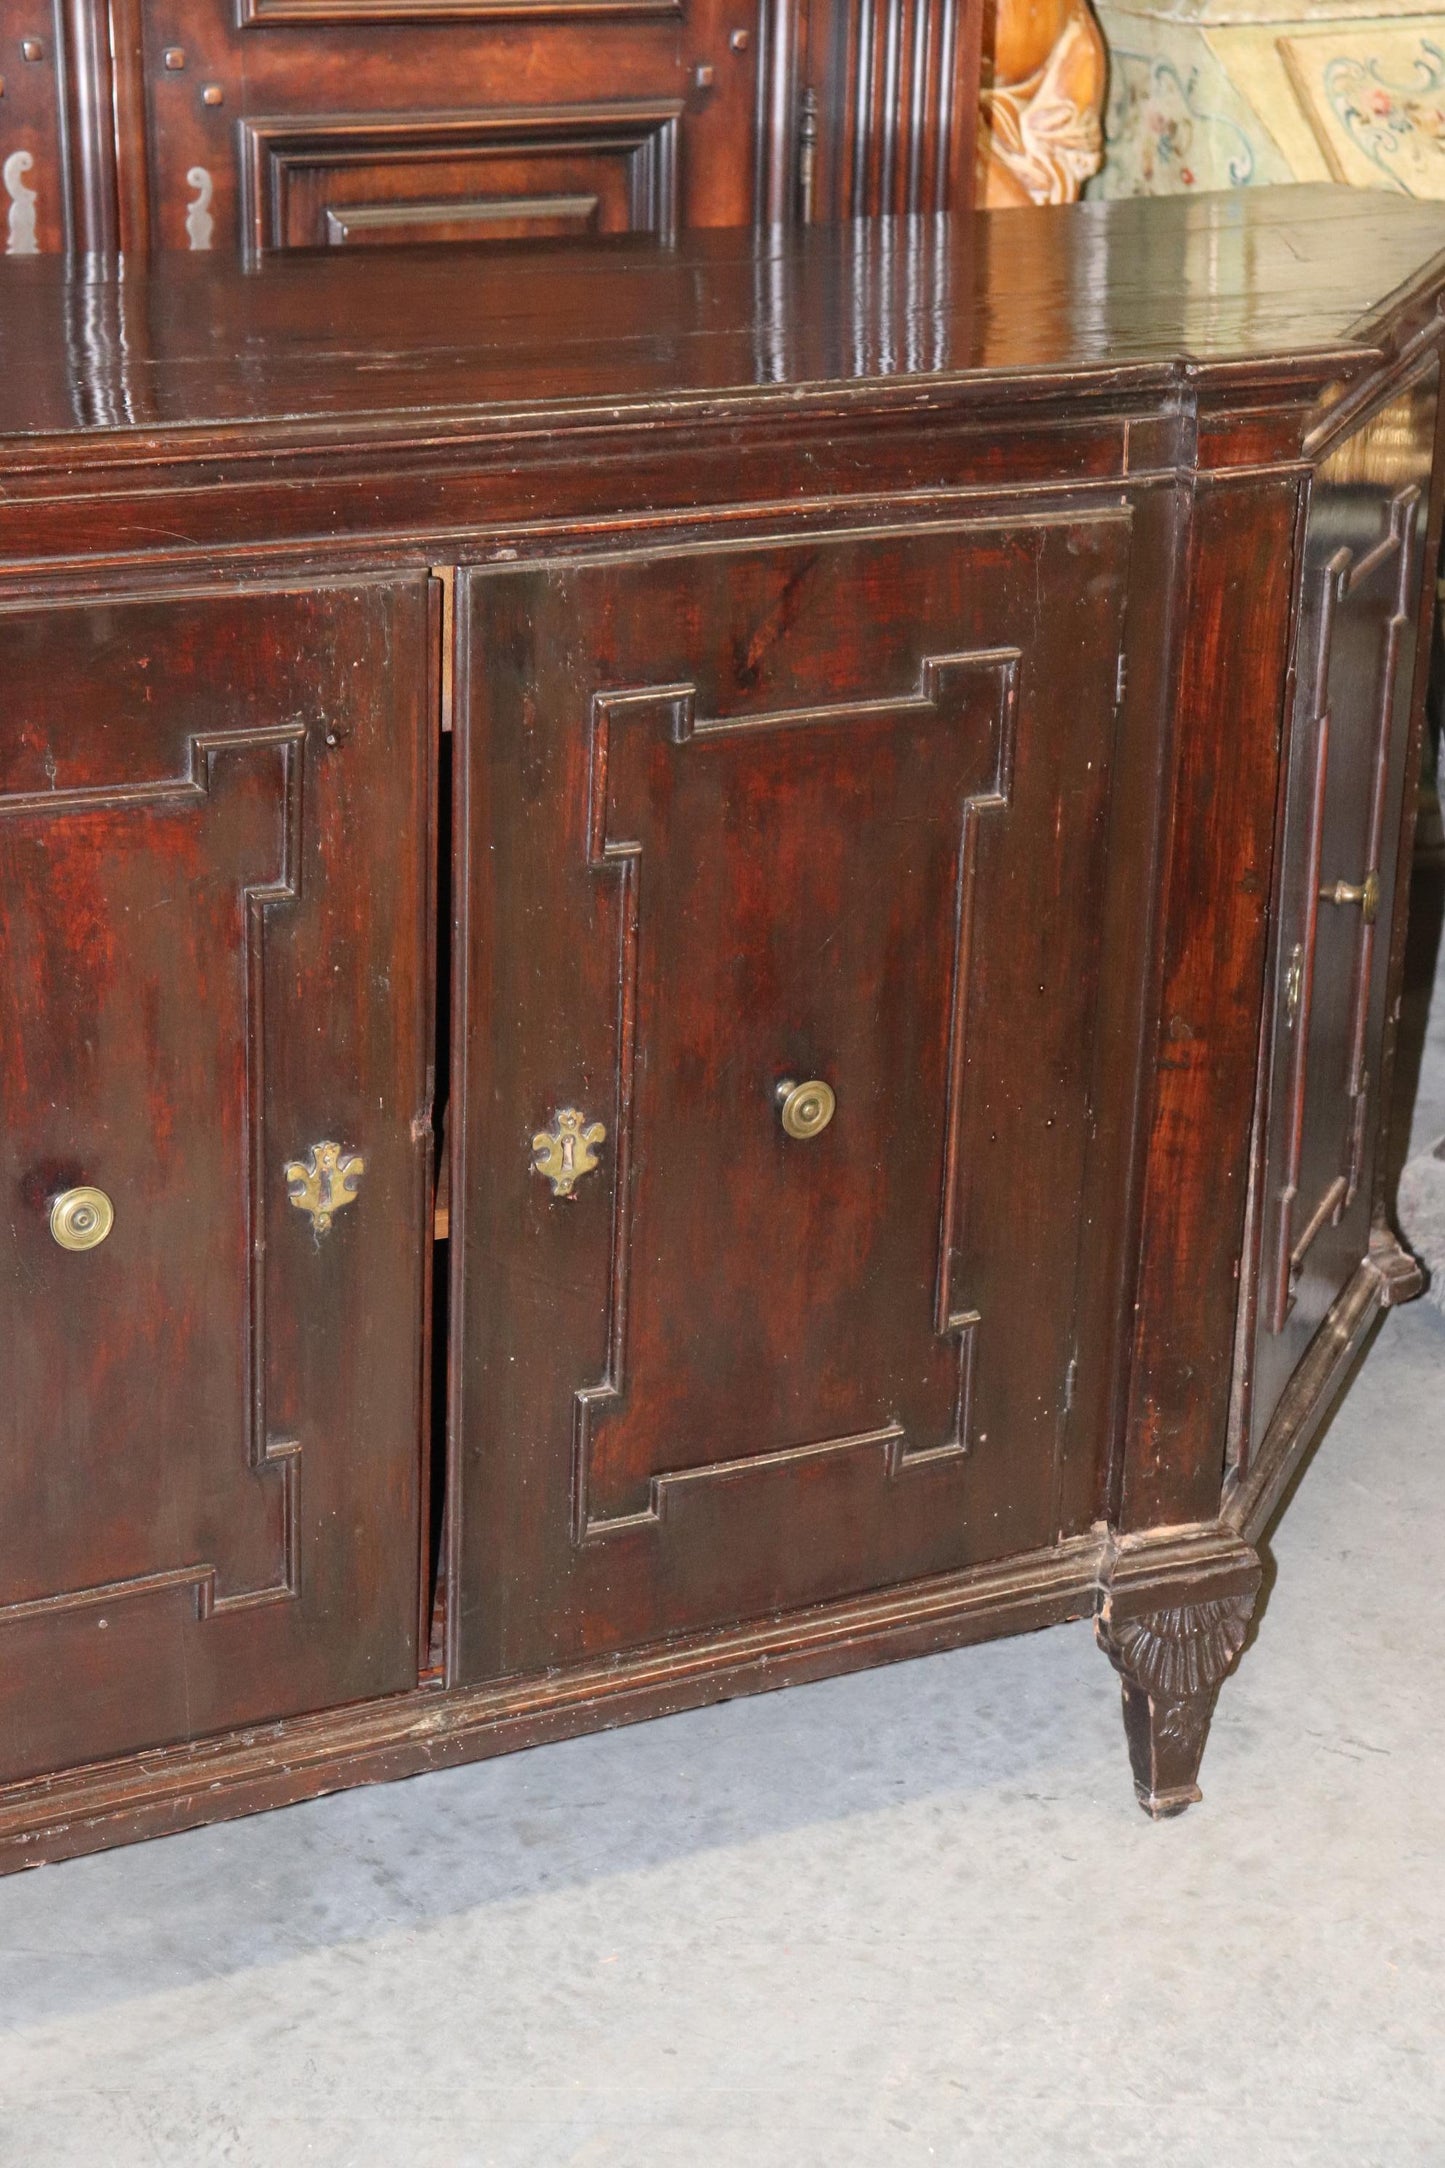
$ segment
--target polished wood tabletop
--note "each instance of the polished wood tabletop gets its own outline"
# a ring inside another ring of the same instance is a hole
[[[670,247],[630,237],[580,245],[283,254],[253,266],[219,255],[164,255],[145,260],[13,258],[0,262],[0,465],[25,464],[23,440],[167,429],[219,431],[270,424],[325,436],[327,426],[415,433],[422,418],[545,415],[549,428],[600,414],[683,414],[717,401],[798,401],[908,379],[921,399],[1035,377],[1077,377],[1079,386],[1269,360],[1306,373],[1310,357],[1370,348],[1371,324],[1413,287],[1424,292],[1445,249],[1445,206],[1341,188],[1307,186],[813,227],[692,232]]]

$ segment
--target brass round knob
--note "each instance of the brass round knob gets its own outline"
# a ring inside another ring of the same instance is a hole
[[[106,1239],[114,1224],[114,1210],[110,1197],[103,1191],[94,1187],[79,1187],[63,1192],[54,1199],[50,1214],[50,1230],[56,1243],[66,1251],[81,1252],[95,1248]]]
[[[825,1081],[814,1079],[799,1083],[784,1081],[777,1086],[782,1125],[786,1134],[798,1140],[807,1140],[820,1134],[832,1120],[836,1105],[835,1093]]]

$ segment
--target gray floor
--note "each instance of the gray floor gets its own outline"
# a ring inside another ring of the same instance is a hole
[[[6,2168],[201,2168],[211,2163],[417,2168],[906,2168],[910,2165],[1393,2168],[1445,2164],[1445,1728],[1440,1721],[1445,1622],[1445,1316],[1419,1305],[1388,1319],[1274,1539],[1278,1574],[1257,1641],[1225,1690],[1205,1766],[1206,1804],[1157,1829],[1132,1804],[1113,1677],[1083,1627],[971,1650],[163,1841],[0,1883],[0,2160]],[[1445,1129],[1445,974],[1421,1079],[1417,1145]]]

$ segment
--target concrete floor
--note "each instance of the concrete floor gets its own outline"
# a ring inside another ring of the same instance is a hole
[[[1175,1823],[1151,1827],[1132,1803],[1114,1678],[1084,1626],[948,1655],[157,1842],[0,1883],[0,2162],[7,2168],[292,2168],[906,2168],[932,2162],[995,2168],[1254,2168],[1441,2168],[1445,2161],[1445,1416],[1445,1317],[1421,1304],[1386,1321],[1273,1541],[1278,1569],[1256,1644],[1224,1691],[1204,1771],[1205,1803]],[[1445,973],[1421,1077],[1417,1148],[1445,1128]]]

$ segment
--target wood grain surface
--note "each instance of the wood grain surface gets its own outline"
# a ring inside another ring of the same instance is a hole
[[[197,259],[0,266],[0,1063],[9,1260],[0,1281],[6,1439],[0,1462],[0,1849],[10,1865],[762,1686],[1097,1610],[1148,1811],[1184,1806],[1259,1574],[1255,1542],[1377,1312],[1418,1278],[1382,1225],[1377,1137],[1401,953],[1399,879],[1440,473],[1435,394],[1445,229],[1434,206],[1309,189],[987,216],[485,250],[278,252],[252,269]],[[328,1139],[365,1164],[324,1235],[289,1200],[286,1168]],[[71,1254],[49,1232],[56,1197],[88,1183],[114,1198],[109,1240]],[[810,1138],[783,1129],[778,1087],[812,1078],[836,1094],[832,1121]],[[561,1194],[533,1164],[567,1115],[597,1156]],[[448,1100],[445,1197],[433,1181],[433,1098]],[[1314,975],[1289,1014],[1293,951],[1313,941]]]

